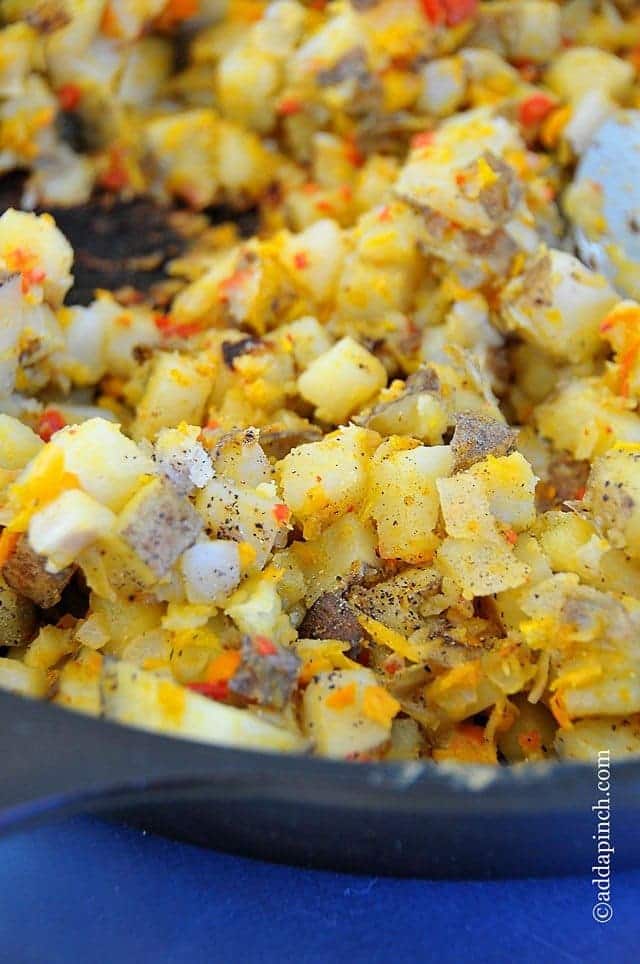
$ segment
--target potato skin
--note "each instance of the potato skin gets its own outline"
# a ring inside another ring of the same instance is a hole
[[[8,586],[20,595],[30,600],[40,608],[47,609],[57,604],[60,600],[64,589],[70,581],[75,571],[76,566],[69,566],[57,573],[49,573],[46,568],[46,560],[32,549],[25,535],[19,539],[14,551],[2,568],[2,575]]]
[[[22,646],[31,641],[36,632],[38,623],[36,609],[32,601],[23,596],[19,595],[8,586],[4,580],[0,579],[0,644],[7,646]]]

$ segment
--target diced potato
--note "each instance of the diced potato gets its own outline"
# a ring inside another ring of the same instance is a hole
[[[23,288],[34,292],[41,289],[43,297],[54,309],[61,304],[72,283],[71,269],[73,258],[73,251],[67,240],[57,228],[52,217],[48,213],[38,216],[9,208],[0,217],[0,269],[10,275],[16,273],[22,274]]]
[[[146,126],[146,136],[150,150],[166,180],[166,187],[168,191],[184,198],[197,207],[205,206],[214,200],[219,189],[218,172],[218,151],[217,138],[220,122],[218,116],[211,110],[192,110],[152,119]]]
[[[480,10],[480,20],[470,40],[475,46],[482,47],[489,46],[510,60],[548,63],[554,56],[560,46],[561,38],[561,21],[560,10],[557,5],[546,0],[521,0],[515,5],[509,0],[499,0],[490,4],[483,4]]]
[[[102,641],[105,651],[113,655],[120,655],[123,650],[131,641],[160,628],[161,622],[165,607],[152,601],[147,597],[140,601],[123,597],[110,600],[92,593],[90,599],[91,620],[95,616],[99,621],[101,635],[108,638]],[[78,630],[78,635],[82,635],[82,630]]]
[[[449,446],[422,446],[408,447],[404,439],[399,446],[396,438],[392,438],[382,445],[372,460],[367,509],[377,528],[380,555],[384,558],[396,558],[416,564],[429,562],[439,541],[435,531],[439,516],[439,500],[436,485],[437,479],[450,475],[453,459]]]
[[[319,537],[309,542],[294,542],[288,551],[303,574],[306,584],[306,602],[310,606],[322,592],[333,589],[368,567],[378,568],[379,561],[376,551],[376,536],[372,525],[362,522],[354,513],[348,513],[324,531]],[[281,554],[278,554],[275,561],[277,566]]]
[[[121,432],[118,426],[104,419],[97,418],[64,429],[56,433],[50,444],[63,453],[66,470],[77,477],[83,489],[96,500],[116,512],[122,507],[145,475],[153,473],[154,468],[152,460],[140,451],[136,445]]]
[[[31,518],[29,526],[29,542],[35,551],[46,558],[51,568],[59,571],[74,562],[83,550],[111,531],[115,523],[116,515],[79,489],[66,491],[49,503]]]
[[[60,601],[62,593],[74,574],[74,567],[70,566],[59,572],[51,572],[47,570],[47,559],[37,554],[31,546],[26,536],[21,535],[13,551],[2,567],[2,575],[7,584],[21,596],[33,601],[38,606],[46,609],[55,605]]]
[[[103,661],[102,655],[83,646],[76,659],[66,662],[59,674],[54,702],[66,708],[91,715],[96,717],[102,715],[101,680]]]
[[[519,650],[506,645],[501,649],[488,652],[478,659],[457,665],[436,677],[425,689],[425,697],[428,703],[432,703],[443,709],[452,720],[461,721],[488,708],[503,699],[505,695],[516,693],[532,679],[535,669],[526,650]]]
[[[180,562],[187,597],[190,603],[207,603],[220,604],[236,587],[240,580],[241,572],[240,555],[237,543],[227,540],[212,540],[205,542],[199,542],[183,553]]]
[[[391,743],[384,756],[385,760],[397,760],[404,761],[419,758],[424,750],[425,746],[425,741],[419,726],[415,720],[409,718],[393,719],[391,731]]]
[[[154,448],[154,461],[164,475],[182,495],[189,495],[195,487],[202,488],[210,481],[214,473],[210,457],[198,439],[200,432],[199,427],[182,425],[175,429],[162,429],[158,435]]]
[[[462,228],[484,235],[491,234],[499,223],[509,219],[516,211],[520,193],[511,189],[515,174],[508,165],[498,160],[505,151],[519,151],[522,143],[516,128],[500,117],[493,117],[485,110],[457,114],[439,128],[437,135],[429,145],[413,150],[401,171],[395,188],[398,195],[418,210],[435,213],[449,222],[455,222],[457,233]],[[502,203],[496,207],[488,203],[487,189],[500,190]],[[437,237],[424,238],[425,243],[438,250]],[[458,181],[465,177],[465,188],[461,191]]]
[[[128,725],[144,729],[150,729],[178,737],[225,746],[290,752],[305,750],[305,740],[290,730],[278,727],[257,717],[247,710],[242,710],[213,701],[176,683],[123,661],[105,660],[101,681],[101,696],[106,717]]]
[[[202,424],[206,403],[212,388],[213,368],[211,364],[197,357],[190,357],[176,352],[170,353],[166,352],[156,355],[152,372],[139,405],[132,431],[134,437],[153,438],[162,428],[175,426],[183,422],[194,425]]]
[[[389,705],[387,715],[371,713],[372,697],[380,691],[375,674],[371,670],[360,668],[356,670],[338,670],[317,675],[306,689],[303,702],[303,715],[305,731],[314,744],[317,752],[322,755],[338,758],[362,754],[376,753],[381,750],[390,738],[392,720],[400,707],[392,697],[385,693]]]
[[[118,517],[118,531],[121,537],[158,578],[163,577],[185,550],[194,544],[202,529],[202,519],[187,499],[177,494],[170,484],[155,478],[142,487],[129,501]]]
[[[276,155],[266,147],[258,137],[236,125],[226,121],[220,121],[217,133],[217,174],[220,186],[225,196],[233,199],[250,197],[258,199],[272,181],[276,168]],[[186,153],[190,155],[191,145],[185,142]],[[191,168],[197,176],[201,174],[195,167]]]
[[[605,51],[594,47],[574,47],[560,53],[546,72],[545,83],[558,95],[571,101],[577,101],[588,91],[595,89],[616,99],[622,98],[630,88],[634,75],[632,64],[628,61]]]
[[[595,764],[601,751],[608,750],[612,759],[621,759],[631,754],[640,754],[640,715],[629,717],[612,717],[600,719],[579,720],[569,728],[561,728],[557,733],[555,744],[558,755],[561,759],[583,760]]]
[[[421,69],[421,91],[417,105],[419,109],[436,117],[442,117],[447,116],[460,107],[465,98],[467,83],[463,60],[458,57],[448,57],[430,61]]]
[[[540,760],[553,753],[557,725],[550,711],[540,702],[531,704],[525,696],[514,696],[511,704],[517,708],[517,716],[513,724],[506,731],[498,734],[498,748],[509,763],[517,763],[526,760]]]
[[[482,483],[468,472],[463,472],[450,478],[438,479],[436,483],[447,534],[453,538],[474,539],[483,538],[491,540],[498,537],[495,519],[491,513],[488,498]]]
[[[289,643],[295,638],[296,634],[287,615],[283,609],[282,602],[277,591],[277,572],[268,571],[263,574],[257,574],[250,577],[241,585],[225,603],[224,611],[234,622],[242,634],[253,637],[260,635],[272,639],[278,643],[285,645]]]
[[[300,369],[306,369],[311,363],[324,354],[331,348],[331,340],[328,334],[316,318],[310,316],[299,319],[292,323],[276,329],[272,332],[270,338],[292,351],[296,366]]]
[[[367,479],[367,463],[378,439],[377,434],[353,425],[330,434],[320,441],[295,447],[279,464],[279,473],[284,499],[296,518],[302,522],[305,538],[314,538],[321,529],[349,511],[357,508],[365,495]]]
[[[258,432],[254,429],[250,428],[245,430],[224,435],[217,441],[212,452],[213,466],[217,474],[238,485],[255,488],[271,479],[271,466],[259,442]]]
[[[575,459],[588,459],[607,451],[618,441],[640,443],[640,419],[635,411],[630,411],[625,399],[612,393],[602,380],[594,378],[584,379],[576,378],[559,389],[551,398],[536,409],[535,418],[538,429],[544,436],[552,441],[557,449],[569,451]]]
[[[500,523],[517,531],[524,530],[532,524],[535,518],[535,491],[537,479],[526,459],[517,451],[507,456],[497,457],[490,455],[467,470],[471,477],[477,479],[483,488],[489,503],[490,511]]]
[[[444,574],[451,578],[461,589],[465,598],[471,599],[475,596],[486,596],[523,585],[529,577],[529,567],[517,559],[511,546],[503,539],[489,542],[478,539],[453,539],[449,537],[444,540],[437,553],[437,561]]]
[[[274,58],[256,48],[253,44],[247,43],[232,47],[220,61],[216,75],[216,91],[220,107],[226,116],[237,123],[251,128],[261,133],[268,133],[275,121],[275,97],[280,84],[280,74],[277,63]]]
[[[382,400],[375,405],[366,419],[367,426],[385,436],[396,435],[406,435],[431,444],[439,444],[448,427],[450,418],[445,401],[436,394],[428,391],[412,391],[410,378],[407,382],[404,391],[397,392],[395,382],[387,391],[382,393]]]
[[[214,477],[196,496],[195,504],[198,511],[204,519],[210,533],[220,539],[229,539],[245,544],[252,554],[251,560],[246,562],[245,568],[263,568],[283,528],[274,511],[278,503],[273,485],[269,485],[254,489],[230,484],[220,478]]]
[[[614,547],[624,549],[635,559],[640,558],[640,444],[619,443],[593,463],[585,497],[585,506],[590,510],[596,524],[601,532]]]
[[[0,469],[17,470],[23,469],[27,464],[40,450],[43,446],[43,442],[32,430],[17,419],[0,413]]]
[[[535,538],[530,535],[521,535],[514,547],[514,554],[517,560],[527,566],[529,570],[526,584],[519,588],[502,591],[496,595],[497,614],[505,630],[518,630],[522,621],[528,619],[520,604],[521,598],[528,588],[551,577],[552,571],[548,560]]]
[[[44,670],[29,666],[18,660],[0,657],[0,688],[21,695],[36,698],[43,698],[48,694],[49,682]]]
[[[525,339],[556,358],[579,362],[590,358],[602,351],[602,340],[598,325],[620,298],[603,277],[589,270],[574,256],[559,250],[551,250],[538,257],[529,269],[506,285],[501,295],[501,311],[509,329],[517,331]]]
[[[637,660],[621,661],[612,661],[607,665],[605,678],[586,681],[581,685],[563,687],[560,691],[562,705],[571,719],[586,717],[636,714],[640,714],[640,678],[637,668]]]
[[[602,557],[610,548],[609,543],[600,537],[591,522],[571,512],[552,511],[547,513],[541,518],[537,528],[541,548],[546,555],[554,572],[574,572],[587,582],[597,582],[600,572]]]
[[[285,263],[311,292],[314,298],[322,304],[335,295],[337,282],[345,254],[345,241],[341,230],[336,222],[327,218],[322,218],[311,225],[302,232],[285,236],[283,258]],[[293,324],[300,325],[301,321]]]
[[[76,647],[71,630],[52,626],[43,626],[37,636],[29,646],[25,654],[24,661],[25,665],[46,671],[50,670],[64,657],[74,652]]]
[[[347,336],[310,364],[297,382],[301,396],[314,405],[319,419],[333,424],[342,424],[356,411],[367,403],[387,382],[386,370],[379,360],[351,337]]]

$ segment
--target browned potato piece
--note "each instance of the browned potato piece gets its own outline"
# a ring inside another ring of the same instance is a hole
[[[8,586],[20,595],[32,601],[41,608],[50,608],[59,602],[63,591],[71,579],[75,571],[75,566],[69,566],[57,573],[49,573],[46,568],[46,559],[35,552],[29,544],[27,538],[23,535],[17,544],[15,549],[2,568],[2,575]]]
[[[267,457],[275,461],[279,461],[287,456],[292,449],[304,444],[319,441],[322,437],[321,431],[311,424],[308,428],[279,429],[260,431],[260,443]]]
[[[36,632],[37,624],[37,616],[35,607],[30,600],[16,593],[0,579],[0,645],[9,646],[21,646],[31,641]]]
[[[236,696],[251,703],[282,710],[291,698],[296,687],[301,663],[295,653],[261,636],[252,639],[244,638],[242,645],[242,659],[241,664],[229,683],[229,689]]]
[[[130,501],[122,512],[120,534],[123,539],[158,577],[164,576],[181,554],[195,542],[203,526],[202,520],[189,501],[178,494],[169,483],[155,479],[138,492]]]
[[[332,639],[345,641],[356,647],[365,639],[365,634],[355,612],[340,592],[324,592],[314,603],[307,612],[299,628],[299,634],[301,638],[315,639]]]
[[[451,448],[454,454],[454,472],[463,471],[490,455],[497,457],[511,454],[516,447],[517,433],[507,425],[489,416],[470,411],[460,413],[457,418],[455,430],[451,443]]]

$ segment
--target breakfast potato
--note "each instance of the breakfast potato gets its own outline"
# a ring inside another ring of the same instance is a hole
[[[314,405],[318,419],[331,424],[342,424],[356,411],[367,403],[387,383],[386,370],[378,359],[352,338],[345,337],[312,362],[298,380],[298,389],[302,397]],[[327,394],[327,385],[330,381],[332,391]]]
[[[367,462],[378,440],[377,433],[351,426],[329,434],[322,441],[296,447],[279,463],[278,470],[285,502],[296,518],[300,520],[306,538],[313,538],[321,529],[346,513],[357,508],[365,496],[367,484]]]
[[[303,711],[305,732],[322,754],[331,757],[342,758],[363,754],[377,754],[390,739],[392,721],[400,708],[400,704],[377,684],[376,676],[368,669],[335,670],[330,673],[319,673],[305,690]]]
[[[633,558],[640,557],[640,471],[640,445],[632,443],[619,443],[595,461],[588,480],[584,503],[591,510],[596,526],[614,547],[626,549]]]
[[[61,706],[189,739],[355,760],[422,760],[450,766],[590,758],[601,743],[621,755],[638,754],[640,589],[640,452],[640,305],[632,300],[634,266],[607,252],[619,275],[609,282],[572,254],[567,223],[596,239],[615,228],[600,180],[574,174],[605,118],[640,103],[640,25],[634,3],[374,0],[244,2],[163,0],[5,0],[0,28],[0,168],[7,194],[0,236],[0,686]]]
[[[617,301],[617,294],[604,278],[584,267],[579,260],[566,252],[554,250],[541,254],[522,275],[509,283],[504,289],[502,311],[508,329],[518,331],[524,338],[554,357],[575,361],[583,361],[601,351],[600,323]]]
[[[100,692],[105,717],[132,726],[143,728],[153,727],[157,731],[179,737],[220,745],[289,752],[303,749],[306,743],[301,735],[263,720],[249,711],[215,702],[175,682],[120,660],[105,659],[100,679]]]
[[[395,558],[417,564],[429,562],[440,539],[435,531],[440,509],[437,487],[437,480],[451,473],[453,458],[449,446],[423,446],[414,441],[393,437],[381,445],[372,461],[367,498],[367,510],[377,529],[379,551],[382,558]]]

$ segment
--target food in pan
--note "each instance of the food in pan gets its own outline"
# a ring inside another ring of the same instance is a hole
[[[616,757],[640,753],[640,305],[574,255],[563,203],[576,165],[602,122],[622,107],[640,106],[640,16],[635,3],[537,0],[362,0],[199,3],[195,0],[3,0],[0,36],[0,165],[8,176],[21,171],[19,202],[0,216],[0,687],[90,714],[205,742],[362,760],[517,763],[555,757],[585,759],[606,745]],[[107,284],[77,301],[83,270],[99,271],[109,256],[88,258],[85,237],[73,237],[77,256],[49,211],[84,210],[100,199],[99,235],[120,203],[131,202],[130,234],[146,232],[145,204],[174,206],[168,217],[182,241],[173,255],[138,254],[134,269],[154,274],[150,285]]]

